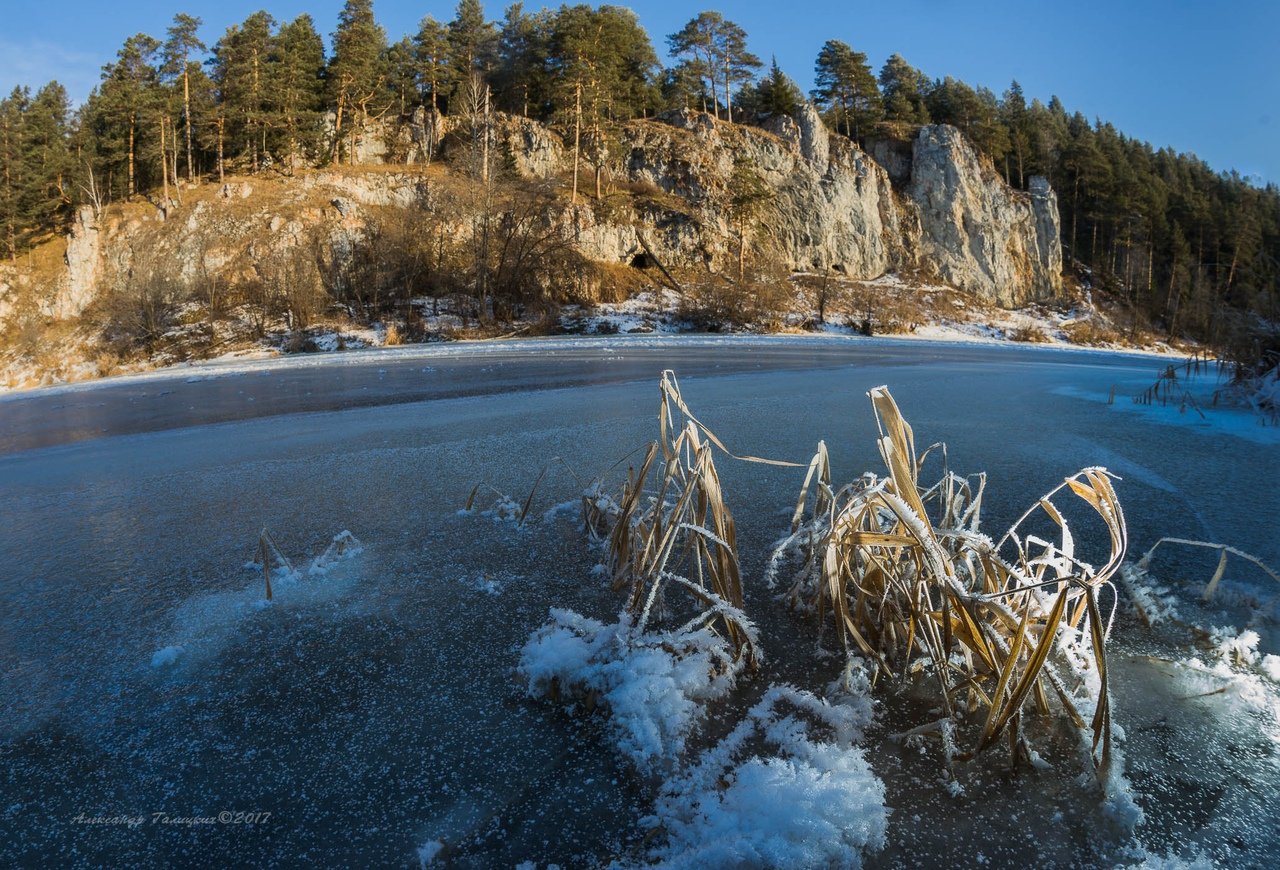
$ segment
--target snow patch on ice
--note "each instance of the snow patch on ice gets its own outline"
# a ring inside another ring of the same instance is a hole
[[[253,581],[238,590],[198,594],[186,599],[174,612],[172,633],[176,640],[155,652],[152,658],[153,668],[175,664],[180,654],[184,659],[213,653],[238,631],[244,622],[259,612],[272,607],[301,608],[329,602],[346,593],[359,578],[353,572],[337,570],[341,564],[363,552],[363,545],[347,530],[335,536],[327,549],[310,563],[305,572],[278,563],[270,572],[272,599],[266,600],[262,565],[254,561],[245,562],[244,568],[252,573]]]
[[[1124,865],[1132,870],[1214,870],[1215,864],[1210,858],[1198,853],[1185,857],[1174,854],[1163,855],[1153,854],[1143,850],[1143,854],[1138,857],[1136,863]]]
[[[522,650],[518,668],[532,696],[574,700],[590,708],[597,702],[608,708],[610,733],[619,751],[644,771],[666,766],[683,752],[688,735],[703,715],[705,702],[723,696],[733,686],[738,668],[726,643],[708,628],[685,632],[636,633],[629,617],[623,613],[618,622],[609,625],[564,609],[551,609],[551,621],[534,632]]]
[[[864,853],[883,848],[888,821],[884,784],[874,775],[861,749],[853,745],[868,721],[863,705],[832,705],[813,695],[784,685],[771,688],[731,733],[682,774],[669,779],[646,826],[664,831],[667,839],[650,854],[666,868],[793,867],[860,867]]]
[[[482,511],[480,515],[491,519],[497,523],[507,523],[516,524],[520,521],[523,510],[522,505],[510,496],[501,495],[490,508]]]
[[[310,576],[321,576],[325,574],[339,562],[353,558],[363,552],[364,548],[362,543],[348,530],[343,530],[335,536],[325,551],[313,560],[307,571]]]
[[[524,578],[504,572],[495,573],[485,572],[474,572],[460,578],[460,583],[466,588],[495,597],[500,596],[508,583],[519,580]]]
[[[151,665],[156,668],[168,666],[174,664],[185,650],[182,646],[171,645],[163,648],[154,653],[151,660]]]
[[[1052,394],[1106,404],[1124,413],[1141,415],[1143,419],[1165,425],[1177,425],[1211,436],[1228,435],[1259,444],[1280,444],[1280,427],[1264,425],[1265,421],[1250,410],[1212,405],[1211,395],[1199,395],[1204,416],[1175,402],[1167,405],[1151,404],[1136,404],[1130,395],[1117,394],[1112,403],[1110,394],[1064,385],[1053,389]]]
[[[443,843],[437,840],[433,840],[426,843],[417,850],[420,868],[425,868],[435,863],[437,859],[445,848]]]

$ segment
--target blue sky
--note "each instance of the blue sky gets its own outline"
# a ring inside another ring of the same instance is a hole
[[[770,55],[807,90],[811,83],[813,59],[824,40],[838,38],[867,53],[875,70],[895,50],[932,77],[951,76],[1001,92],[1016,77],[1029,98],[1058,95],[1068,108],[1110,121],[1126,134],[1200,156],[1215,168],[1280,182],[1280,0],[1208,3],[1179,0],[1081,0],[1044,3],[995,0],[787,0],[780,2],[725,2],[710,5],[747,28],[752,49],[767,61]],[[226,28],[261,7],[283,20],[308,11],[326,35],[333,29],[342,0],[129,0],[61,0],[54,15],[44,4],[5,0],[5,29],[0,32],[0,90],[57,78],[80,100],[96,84],[100,70],[127,36],[142,30],[160,38],[175,12],[184,11],[203,18],[202,38],[211,45]],[[375,0],[375,12],[393,40],[412,31],[423,15],[452,18],[454,3]],[[638,0],[632,4],[662,54],[666,37],[704,6],[669,0]],[[485,6],[491,19],[502,16],[497,2]]]

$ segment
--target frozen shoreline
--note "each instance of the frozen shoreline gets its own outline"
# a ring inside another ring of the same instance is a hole
[[[468,355],[542,353],[551,354],[597,350],[706,348],[733,345],[741,347],[814,346],[857,349],[923,346],[996,348],[1037,353],[1057,352],[1161,360],[1181,360],[1183,355],[1136,348],[1131,349],[1093,347],[1060,343],[1028,343],[963,334],[938,334],[942,327],[928,327],[934,334],[897,335],[890,337],[846,335],[837,333],[718,334],[712,333],[677,333],[594,336],[565,336],[464,340],[300,354],[270,354],[228,357],[184,363],[140,372],[10,391],[0,388],[0,402],[90,390],[102,387],[172,380],[196,381],[257,372],[460,358]]]

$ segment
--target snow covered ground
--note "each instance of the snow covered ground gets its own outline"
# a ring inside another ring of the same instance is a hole
[[[684,737],[693,763],[676,778],[635,770],[601,712],[529,697],[520,651],[556,606],[609,625],[620,605],[595,567],[602,557],[570,510],[547,510],[575,498],[580,485],[553,465],[524,524],[458,511],[481,480],[522,501],[547,460],[560,455],[589,476],[654,436],[658,370],[672,366],[699,417],[745,452],[800,461],[824,437],[839,481],[879,464],[865,390],[887,382],[923,445],[946,439],[955,470],[989,472],[985,523],[1000,530],[1068,473],[1098,463],[1117,473],[1135,556],[1165,533],[1232,544],[1280,565],[1280,431],[1216,409],[1199,416],[1130,403],[1164,365],[1150,358],[1083,352],[846,339],[672,338],[659,336],[424,348],[212,366],[0,400],[0,697],[0,864],[142,865],[163,863],[415,866],[428,860],[469,867],[713,861],[729,843],[784,862],[860,860],[867,866],[1125,865],[1165,857],[1265,867],[1280,850],[1272,809],[1280,795],[1280,693],[1274,583],[1233,560],[1213,604],[1198,602],[1217,554],[1160,550],[1140,594],[1166,599],[1178,615],[1149,628],[1123,603],[1114,634],[1115,714],[1142,823],[1133,833],[1108,822],[1072,753],[1045,759],[1057,769],[1009,774],[998,751],[939,779],[936,744],[887,739],[915,716],[911,695],[881,694],[843,739],[799,729],[796,711],[766,712],[770,686],[825,694],[843,662],[816,657],[813,630],[781,607],[760,583],[769,546],[785,528],[801,472],[718,460],[739,537],[748,610],[760,629],[765,671],[708,704],[703,727]],[[256,556],[264,526],[297,570],[275,565],[270,604]],[[305,569],[346,528],[364,545],[312,574]],[[825,794],[807,826],[759,799],[782,788],[791,808]],[[849,826],[821,811],[834,801],[846,809]],[[826,832],[799,849],[795,830]]]

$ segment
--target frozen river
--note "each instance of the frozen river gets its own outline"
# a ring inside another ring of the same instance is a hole
[[[0,865],[417,865],[419,846],[435,840],[458,866],[592,866],[638,856],[651,787],[601,743],[599,723],[527,698],[513,672],[518,647],[554,605],[609,619],[620,603],[590,571],[599,559],[572,513],[542,518],[541,512],[578,494],[568,473],[548,472],[525,529],[457,512],[478,481],[523,499],[547,460],[559,455],[589,477],[655,436],[659,372],[674,368],[693,410],[737,451],[804,462],[825,438],[837,481],[880,466],[866,390],[888,383],[922,445],[946,440],[953,469],[990,475],[984,523],[1001,530],[1038,496],[1084,465],[1104,465],[1117,474],[1134,552],[1169,534],[1233,544],[1280,565],[1280,439],[1235,412],[1209,412],[1209,420],[1131,403],[1164,365],[1152,358],[1044,349],[825,339],[618,339],[453,346],[217,366],[0,397]],[[1133,843],[1090,833],[1088,812],[1046,803],[1019,817],[988,818],[976,799],[936,795],[891,748],[868,754],[888,788],[889,844],[869,865],[908,866],[920,859],[969,865],[1113,864],[1134,847],[1265,867],[1278,842],[1269,810],[1280,780],[1277,744],[1264,732],[1207,748],[1210,772],[1171,758],[1211,732],[1151,696],[1142,669],[1159,649],[1137,641],[1117,668],[1116,717],[1129,734],[1130,778],[1147,820]],[[802,472],[722,460],[719,467],[738,526],[748,603],[777,665],[758,679],[798,679],[787,653],[809,637],[758,585],[769,544],[784,530]],[[300,568],[345,529],[365,544],[363,552],[277,590],[271,606],[261,606],[261,574],[249,564],[264,526]],[[1158,566],[1189,606],[1214,566],[1214,555],[1173,554]],[[1034,781],[1013,782],[994,768],[972,774],[1011,807]],[[1273,623],[1261,621],[1259,653],[1277,653]],[[1266,588],[1242,569],[1236,589]]]

